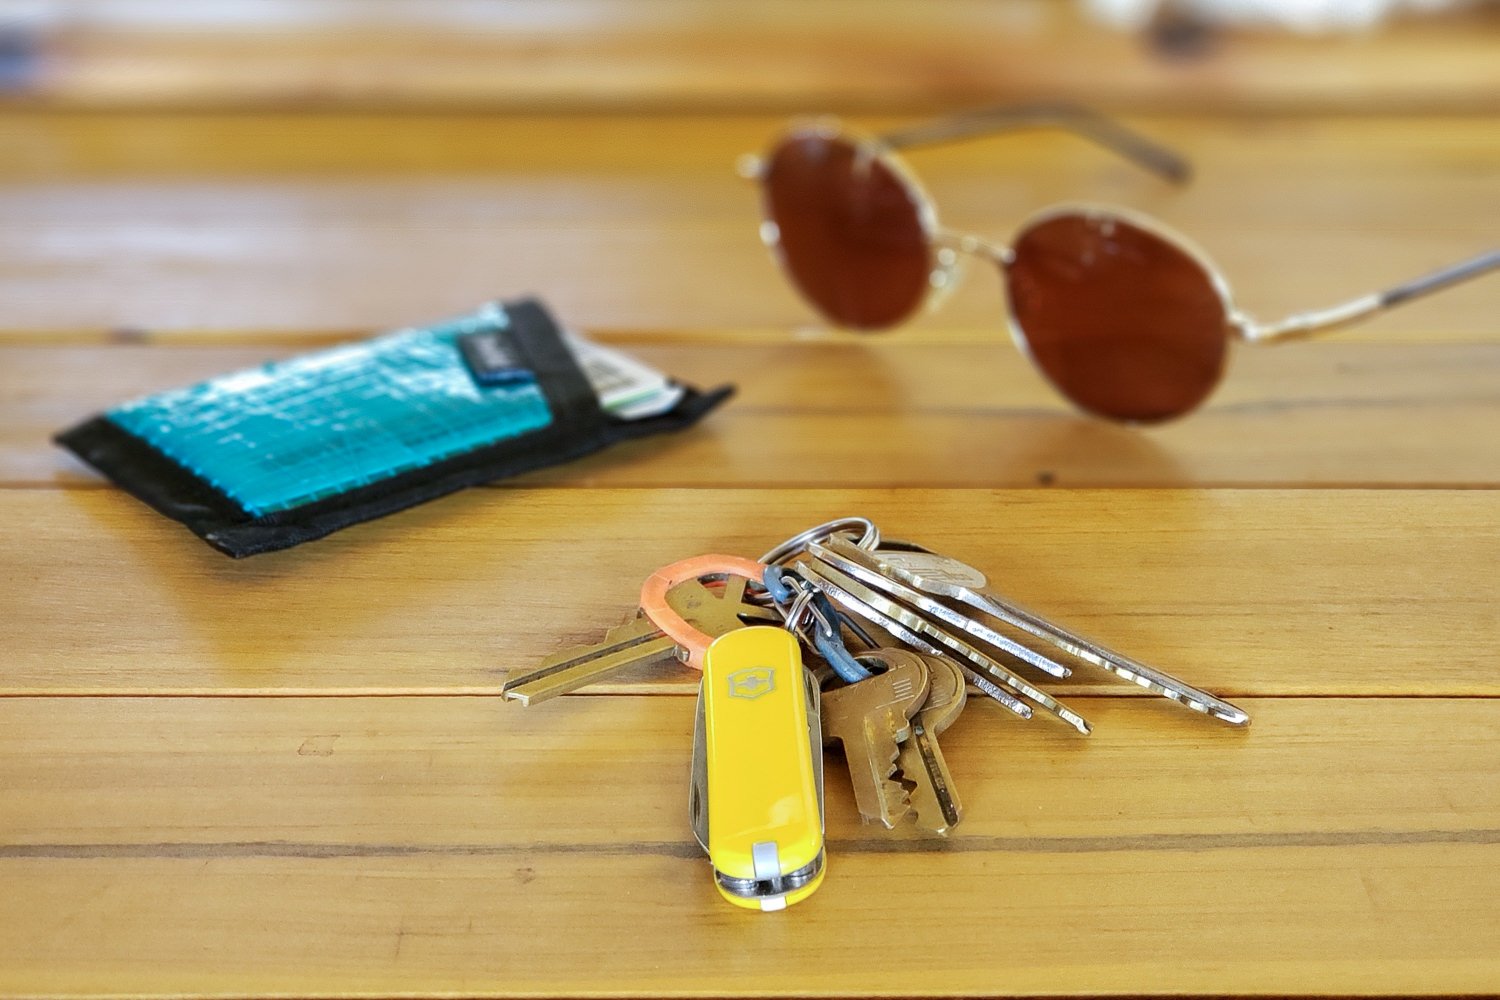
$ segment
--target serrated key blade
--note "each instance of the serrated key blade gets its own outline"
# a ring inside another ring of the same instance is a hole
[[[914,786],[907,794],[919,826],[934,833],[944,835],[961,821],[962,813],[946,763],[935,746],[935,741],[924,725],[914,724],[912,735],[900,748],[898,762],[901,772]]]
[[[906,650],[887,648],[861,654],[863,660],[876,660],[885,665],[885,671],[824,694],[821,706],[824,738],[842,743],[849,769],[855,801],[863,819],[892,828],[910,807],[905,788],[895,777],[899,741],[907,737],[911,719],[928,693],[928,669],[921,656]]]
[[[954,782],[938,740],[939,735],[947,731],[962,711],[967,700],[964,674],[958,664],[949,657],[924,657],[928,664],[930,681],[928,697],[913,720],[911,736],[900,747],[898,764],[903,780],[912,785],[908,796],[917,827],[944,837],[962,819],[962,809]]]

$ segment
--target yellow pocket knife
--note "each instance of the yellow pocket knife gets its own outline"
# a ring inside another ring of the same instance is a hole
[[[719,893],[737,906],[765,911],[780,910],[809,896],[820,886],[825,871],[822,749],[818,682],[803,666],[797,639],[782,627],[756,626],[737,629],[711,642],[704,656],[694,741],[690,810],[694,833],[711,860]]]

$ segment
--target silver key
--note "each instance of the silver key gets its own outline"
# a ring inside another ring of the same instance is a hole
[[[905,787],[894,779],[899,743],[909,737],[912,716],[918,712],[926,697],[929,683],[927,665],[920,655],[901,649],[878,649],[859,656],[868,665],[873,661],[886,667],[884,671],[863,680],[824,693],[821,700],[823,739],[842,743],[848,764],[856,803],[863,818],[891,828],[910,808]]]
[[[827,578],[806,573],[808,580],[813,583],[846,612],[874,624],[913,651],[929,655],[942,655],[943,650],[900,622],[876,610]],[[1033,714],[1031,707],[975,669],[965,661],[960,661],[958,665],[972,685],[1010,711],[1024,719],[1030,719]],[[795,568],[800,573],[809,566],[805,562]]]
[[[962,613],[884,573],[872,554],[835,535],[822,543],[810,543],[806,550],[816,558],[881,591],[896,600],[962,630],[977,639],[1057,678],[1067,678],[1071,672],[1066,666],[1002,634],[980,621]]]
[[[821,587],[838,589],[851,595],[888,618],[894,619],[927,639],[934,641],[959,658],[966,660],[997,683],[1023,696],[1086,736],[1092,729],[1084,718],[1043,691],[1008,670],[989,656],[962,639],[949,633],[910,609],[822,562],[805,558],[795,566]],[[831,598],[835,595],[828,589]]]
[[[909,543],[887,541],[884,547],[868,554],[871,560],[880,567],[880,572],[928,594],[960,601],[1051,644],[1078,659],[1131,681],[1148,690],[1235,726],[1249,723],[1249,716],[1244,710],[1165,673],[1134,660],[1053,623],[989,590],[989,581],[983,572],[965,563]]]
[[[675,657],[679,648],[646,617],[635,617],[610,630],[600,643],[566,648],[544,659],[535,670],[507,680],[502,689],[503,697],[529,705],[602,681],[629,668]],[[710,635],[717,636],[753,621],[779,624],[780,618],[772,611],[751,605],[745,599],[746,580],[731,576],[717,593],[700,582],[690,581],[671,589],[667,600],[682,617]]]
[[[923,656],[928,666],[929,688],[927,699],[912,720],[910,737],[899,746],[898,765],[902,778],[914,786],[908,797],[919,828],[944,836],[962,819],[962,810],[948,765],[938,744],[938,737],[950,727],[965,706],[967,695],[965,676],[957,664],[943,656]]]

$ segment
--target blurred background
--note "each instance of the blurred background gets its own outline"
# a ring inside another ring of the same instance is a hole
[[[1473,0],[870,0],[770,0],[752,5],[702,0],[138,0],[7,0],[0,18],[7,39],[5,76],[12,98],[77,107],[456,107],[522,110],[878,111],[915,111],[1004,97],[1073,97],[1135,110],[1256,108],[1292,110],[1495,109],[1498,5]]]
[[[731,330],[813,324],[756,240],[756,193],[733,175],[737,155],[762,148],[788,115],[834,112],[870,126],[958,109],[1039,99],[1077,100],[1114,114],[1178,147],[1198,168],[1192,185],[1175,189],[1062,134],[1035,132],[910,155],[948,223],[1002,238],[1026,213],[1064,198],[1118,202],[1160,215],[1195,239],[1225,268],[1244,306],[1264,316],[1331,303],[1494,245],[1500,220],[1500,4],[1407,0],[772,0],[750,4],[700,0],[6,0],[0,7],[0,292],[10,330],[361,332],[449,315],[491,297],[539,292],[576,326],[605,331]],[[947,305],[917,326],[994,331],[1001,323],[998,280],[973,274]],[[1494,323],[1478,285],[1424,302],[1420,322],[1448,337],[1483,336]]]

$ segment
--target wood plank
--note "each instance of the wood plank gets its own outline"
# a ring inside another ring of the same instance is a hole
[[[492,697],[188,698],[0,698],[0,732],[11,752],[0,758],[0,829],[5,857],[168,856],[195,848],[200,856],[457,852],[467,846],[505,852],[556,844],[597,851],[624,840],[642,846],[689,842],[680,767],[690,751],[693,697],[576,697],[528,709]],[[1160,849],[1225,846],[1294,847],[1319,839],[1348,846],[1500,839],[1500,757],[1490,752],[1500,735],[1500,700],[1492,698],[1250,698],[1244,706],[1254,719],[1249,729],[1233,729],[1155,701],[1097,696],[1087,703],[1097,728],[1086,740],[1066,728],[1022,721],[978,697],[941,740],[968,812],[948,844],[963,852],[997,840],[1014,850],[1150,850],[1153,836],[1178,840]],[[829,836],[867,850],[931,852],[940,846],[904,826],[894,833],[860,825],[847,778],[833,754],[827,778]],[[612,825],[598,823],[597,801],[611,789],[630,790],[611,805]]]
[[[547,851],[472,857],[19,860],[0,865],[17,920],[8,923],[15,957],[0,969],[0,989],[30,996],[122,995],[199,996],[753,996],[1134,994],[1357,995],[1401,996],[1487,994],[1496,990],[1493,899],[1499,887],[1492,844],[1327,848],[1288,856],[1253,848],[1222,855],[1120,852],[1106,855],[983,853],[953,855],[940,876],[912,855],[856,854],[843,859],[828,885],[794,917],[757,919],[711,897],[706,866],[696,859],[630,854],[559,861]],[[927,958],[917,964],[891,947],[887,920],[869,918],[896,909],[914,929],[902,935]],[[977,894],[971,923],[953,931],[954,899]],[[695,892],[693,905],[672,904]]]
[[[739,395],[703,425],[674,438],[637,443],[518,480],[523,485],[594,486],[755,486],[773,482],[785,485],[1024,487],[1038,486],[1495,485],[1500,482],[1500,438],[1489,432],[1500,420],[1500,344],[1382,344],[1329,342],[1239,351],[1223,389],[1206,409],[1172,425],[1142,431],[1089,420],[1069,409],[999,332],[968,338],[902,336],[888,340],[834,334],[802,341],[773,331],[744,331],[729,336],[609,338],[659,368],[703,387],[738,381]],[[0,483],[99,488],[104,480],[50,442],[53,433],[118,402],[297,353],[297,346],[172,346],[0,347]]]
[[[718,901],[683,816],[690,699],[570,699],[541,713],[510,712],[491,699],[22,699],[0,702],[0,730],[17,752],[0,757],[0,878],[13,905],[0,908],[8,959],[0,965],[0,989],[12,994],[253,995],[1028,995],[1041,993],[1440,994],[1493,991],[1500,983],[1494,934],[1500,890],[1500,774],[1492,747],[1500,731],[1496,700],[1272,700],[1252,703],[1257,724],[1243,733],[1172,724],[1126,699],[1099,699],[1102,726],[1091,741],[966,715],[945,739],[969,812],[945,845],[860,827],[839,774],[829,772],[830,877],[815,897],[783,916],[757,918]],[[905,949],[891,950],[889,926],[870,911],[901,909]]]
[[[238,4],[217,18],[211,10],[161,17],[161,8],[43,0],[29,4],[35,39],[16,41],[11,100],[86,107],[189,106],[272,107],[301,106],[494,107],[554,111],[590,108],[742,110],[803,107],[807,101],[839,107],[920,107],[1007,97],[1071,97],[1137,107],[1415,108],[1493,108],[1500,83],[1493,58],[1494,17],[1489,9],[1418,19],[1329,39],[1268,31],[1228,31],[1164,52],[1136,33],[1109,29],[1086,19],[1080,5],[1049,0],[1012,0],[1000,6],[978,0],[913,5],[895,0],[782,0],[730,7],[707,0],[583,0],[434,5],[353,0],[305,5]]]
[[[8,653],[1,690],[11,693],[493,692],[504,674],[564,645],[594,640],[632,607],[640,579],[667,562],[710,550],[754,555],[809,524],[857,512],[876,518],[892,537],[913,538],[982,566],[1019,601],[1220,694],[1497,694],[1500,680],[1490,668],[1500,606],[1495,573],[1500,546],[1494,491],[977,491],[891,488],[879,490],[474,490],[293,550],[233,563],[143,506],[115,491],[0,490],[0,522],[18,527],[0,537],[0,563],[11,581],[0,617],[0,644]],[[692,678],[670,665],[610,690],[682,691]]]
[[[570,324],[610,330],[804,328],[817,325],[758,243],[756,194],[732,173],[737,155],[762,148],[785,122],[779,117],[638,116],[561,118],[359,115],[128,115],[0,114],[0,140],[11,153],[0,166],[0,292],[6,329],[381,329],[442,317],[494,296],[541,293]],[[1494,241],[1493,180],[1500,168],[1500,131],[1480,118],[1158,118],[1138,122],[1195,160],[1198,180],[1183,190],[1164,185],[1068,136],[1036,133],[915,153],[911,156],[950,225],[1002,237],[1032,211],[1067,199],[1119,203],[1159,216],[1199,242],[1220,262],[1246,309],[1266,319],[1343,300],[1481,251]],[[1494,339],[1493,290],[1482,281],[1397,310],[1351,336]],[[918,329],[999,330],[1004,312],[995,276],[977,265],[961,288],[915,324]]]

